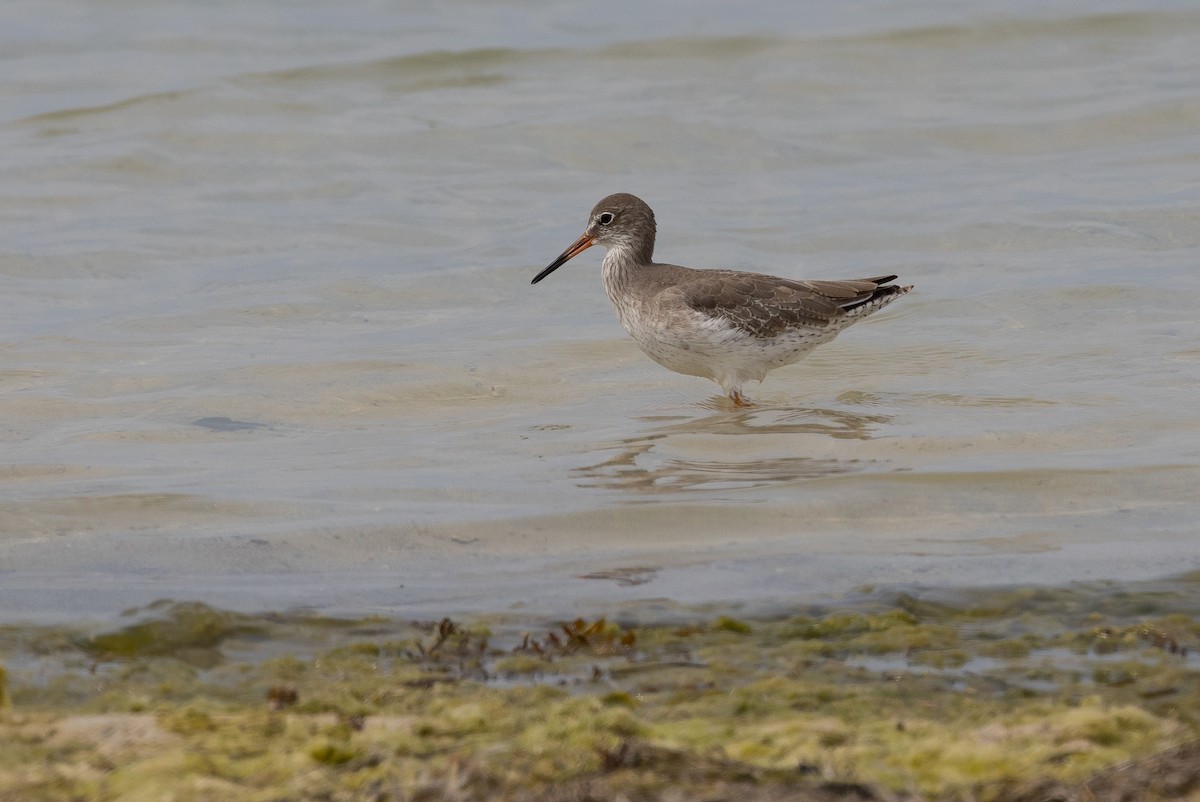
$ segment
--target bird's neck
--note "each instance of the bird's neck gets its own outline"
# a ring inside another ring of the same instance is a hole
[[[621,244],[616,244],[608,250],[602,263],[603,282],[610,299],[616,304],[618,298],[629,294],[633,286],[638,280],[640,272],[648,265],[649,259],[642,260],[634,250]]]

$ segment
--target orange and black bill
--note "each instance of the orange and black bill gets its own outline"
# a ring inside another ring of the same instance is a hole
[[[531,284],[537,283],[575,256],[594,245],[596,241],[594,237],[586,233],[582,235],[556,259],[536,276],[532,279]]]

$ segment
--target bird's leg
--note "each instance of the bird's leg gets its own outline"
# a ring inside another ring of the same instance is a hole
[[[742,407],[746,407],[753,406],[753,402],[749,400],[741,393],[740,389],[733,389],[728,394],[728,396],[735,406]]]

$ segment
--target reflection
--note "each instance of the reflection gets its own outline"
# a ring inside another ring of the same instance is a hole
[[[641,419],[657,425],[642,434],[600,448],[613,454],[597,464],[576,469],[571,475],[583,486],[650,494],[754,488],[845,473],[865,468],[871,461],[799,454],[817,450],[811,437],[839,439],[870,440],[875,427],[891,420],[891,416],[857,414],[841,410],[759,407],[748,409],[728,410],[698,418],[655,417]],[[818,447],[827,453],[827,443]]]
[[[586,579],[601,579],[614,581],[619,585],[627,587],[642,585],[648,583],[654,579],[660,571],[659,567],[637,566],[635,567],[627,567],[596,571],[581,575],[577,578]]]
[[[193,421],[192,424],[198,426],[216,431],[240,431],[261,428],[265,427],[265,424],[255,422],[241,421],[234,420],[228,417],[207,417]]]
[[[975,396],[967,396],[945,393],[937,394],[915,394],[911,397],[918,399],[926,399],[932,402],[957,406],[1000,407],[1047,406],[1055,406],[1060,402],[1027,397]]]

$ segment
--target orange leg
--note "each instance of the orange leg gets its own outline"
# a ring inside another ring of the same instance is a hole
[[[736,407],[746,407],[753,406],[753,402],[748,399],[742,394],[740,390],[733,390],[727,395]]]

